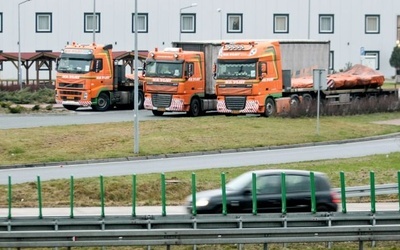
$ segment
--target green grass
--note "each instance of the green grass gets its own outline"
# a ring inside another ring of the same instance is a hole
[[[183,118],[140,122],[139,155],[155,155],[199,151],[209,151],[244,148],[276,146],[358,138],[400,132],[400,126],[376,124],[376,121],[400,118],[400,112],[365,115],[338,117],[320,117],[319,134],[317,134],[317,127],[316,118],[269,118],[246,116],[231,117],[221,116],[210,116],[194,118]],[[82,160],[136,156],[133,152],[134,136],[133,126],[131,122],[118,123],[59,126],[42,128],[14,129],[0,130],[0,167],[19,164],[33,164]]]

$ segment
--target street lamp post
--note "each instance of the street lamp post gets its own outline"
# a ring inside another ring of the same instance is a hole
[[[21,90],[22,88],[22,78],[21,61],[21,57],[20,40],[20,5],[21,5],[31,0],[27,0],[20,2],[18,5],[18,83],[20,87]]]
[[[182,10],[189,8],[196,7],[197,5],[197,3],[192,3],[191,5],[184,7],[180,8],[179,16],[180,22],[180,26],[179,37],[179,41],[181,41],[181,37],[182,25],[182,20],[181,18]]]
[[[218,8],[217,11],[219,13],[220,17],[220,40],[222,40],[222,26],[223,28],[222,19],[222,9],[220,8]]]

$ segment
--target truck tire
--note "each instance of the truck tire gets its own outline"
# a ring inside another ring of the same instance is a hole
[[[200,115],[202,111],[201,110],[201,106],[199,100],[197,98],[193,98],[191,101],[190,106],[190,108],[187,114],[192,117],[196,117]]]
[[[152,111],[153,115],[156,116],[162,116],[164,112],[163,111],[153,110]]]
[[[78,107],[79,109],[79,106],[73,105],[63,105],[64,108],[68,110],[75,111]]]
[[[265,104],[264,116],[267,117],[268,117],[272,116],[276,114],[276,108],[275,101],[271,98],[267,98]]]
[[[110,107],[110,100],[109,96],[105,93],[103,92],[102,94],[101,92],[97,99],[97,105],[91,106],[97,111],[105,111],[109,109]]]

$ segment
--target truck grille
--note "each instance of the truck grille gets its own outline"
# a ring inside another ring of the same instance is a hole
[[[232,110],[241,110],[245,108],[246,101],[246,97],[241,97],[235,96],[231,97],[227,96],[229,97],[225,97],[226,108]]]
[[[162,94],[152,94],[152,103],[154,107],[161,108],[166,108],[170,106],[171,105],[172,95]]]
[[[59,83],[58,84],[59,88],[73,88],[82,89],[84,88],[84,84],[76,83],[67,83],[61,82]]]

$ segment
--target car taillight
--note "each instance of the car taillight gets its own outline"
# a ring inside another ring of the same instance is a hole
[[[336,203],[340,203],[341,201],[339,196],[336,192],[332,191],[331,192],[331,196],[332,202]]]

